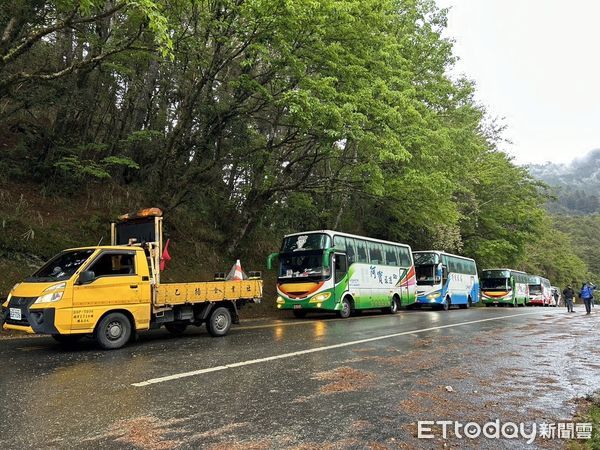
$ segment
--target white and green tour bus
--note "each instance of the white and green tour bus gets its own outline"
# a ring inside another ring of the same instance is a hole
[[[277,308],[281,310],[292,310],[296,317],[303,317],[310,311],[336,311],[339,317],[347,318],[353,310],[374,309],[383,309],[391,313],[397,312],[400,307],[414,305],[416,297],[416,279],[410,245],[391,242],[327,230],[319,230],[292,234],[284,237],[280,252],[271,254],[268,259],[268,267],[272,268],[274,258],[280,259],[277,282]]]
[[[468,308],[479,301],[479,282],[476,264],[473,259],[440,251],[419,251],[413,253],[417,284],[417,306],[427,305],[433,308],[446,310],[455,305],[463,309]]]
[[[499,305],[525,306],[528,301],[529,291],[528,283],[529,279],[525,272],[505,268],[501,269],[487,269],[482,271],[480,279],[481,283],[481,300],[486,306]]]

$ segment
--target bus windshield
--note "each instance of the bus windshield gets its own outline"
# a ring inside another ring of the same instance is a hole
[[[481,284],[481,288],[485,290],[508,290],[510,286],[508,278],[483,278],[480,280]]]
[[[413,253],[414,262],[415,266],[422,265],[434,265],[439,263],[439,255],[436,253],[424,252],[426,253],[420,253],[416,252],[418,253]]]
[[[87,249],[83,250],[78,250],[63,252],[57,255],[43,266],[30,277],[25,280],[28,282],[41,282],[64,281],[69,279],[86,260],[94,253],[94,249]]]
[[[428,265],[420,265],[415,267],[417,280],[417,285],[434,285],[436,282],[435,273],[436,265],[430,264]]]
[[[320,280],[329,278],[331,271],[330,267],[323,267],[323,251],[308,251],[300,253],[284,253],[280,254],[280,262],[279,279],[286,279],[299,278],[305,280]]]
[[[283,253],[300,251],[325,249],[331,247],[331,239],[329,235],[322,233],[309,233],[311,234],[295,235],[284,238],[281,251]]]
[[[542,287],[540,284],[534,285],[530,284],[529,286],[529,290],[530,294],[541,294],[542,292]]]

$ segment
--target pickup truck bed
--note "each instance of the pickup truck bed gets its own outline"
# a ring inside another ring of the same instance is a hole
[[[236,281],[213,281],[209,282],[175,283],[159,284],[157,288],[157,293],[155,306],[179,305],[184,304],[192,304],[206,302],[214,302],[226,300],[253,300],[258,303],[262,296],[262,280],[240,280]]]

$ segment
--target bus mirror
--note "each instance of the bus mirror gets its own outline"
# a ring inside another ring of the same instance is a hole
[[[270,254],[267,259],[267,266],[268,270],[271,270],[273,265],[273,261],[277,256],[278,258],[278,253],[276,252]]]
[[[325,249],[323,253],[323,259],[322,266],[325,268],[329,268],[330,266],[330,258],[331,254],[335,251],[335,248],[327,248],[329,249]]]
[[[441,278],[443,274],[443,264],[441,263],[439,263],[437,267],[437,277]]]

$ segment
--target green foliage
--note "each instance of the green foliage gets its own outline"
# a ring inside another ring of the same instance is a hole
[[[543,274],[552,281],[552,283],[563,288],[571,282],[575,287],[586,281],[589,277],[587,264],[576,253],[569,235],[554,228],[548,218],[534,237],[526,246],[525,258],[520,267],[529,273],[538,274]]]
[[[108,156],[103,158],[98,162],[91,160],[82,160],[79,156],[73,155],[61,157],[58,161],[54,163],[54,167],[64,174],[64,176],[75,178],[79,182],[96,179],[98,180],[111,178],[110,170],[116,168],[139,169],[139,165],[129,158],[122,156]]]
[[[283,233],[301,229],[332,228],[410,243],[416,249],[441,248],[477,258],[480,267],[511,266],[546,272],[560,281],[580,275],[583,269],[564,236],[550,226],[542,206],[548,198],[546,190],[501,152],[500,129],[473,100],[474,86],[469,80],[449,77],[455,60],[451,42],[441,36],[446,25],[445,11],[437,8],[433,0],[222,0],[217,2],[128,0],[118,3],[97,0],[23,1],[0,6],[0,34],[8,36],[0,46],[0,141],[9,143],[0,155],[0,168],[10,167],[10,181],[32,180],[52,191],[71,195],[98,187],[136,195],[139,201],[164,208],[173,220],[174,232],[230,254],[273,251]],[[545,249],[544,238],[565,256],[558,259]],[[35,31],[51,27],[52,40]],[[205,223],[201,236],[193,223]]]

